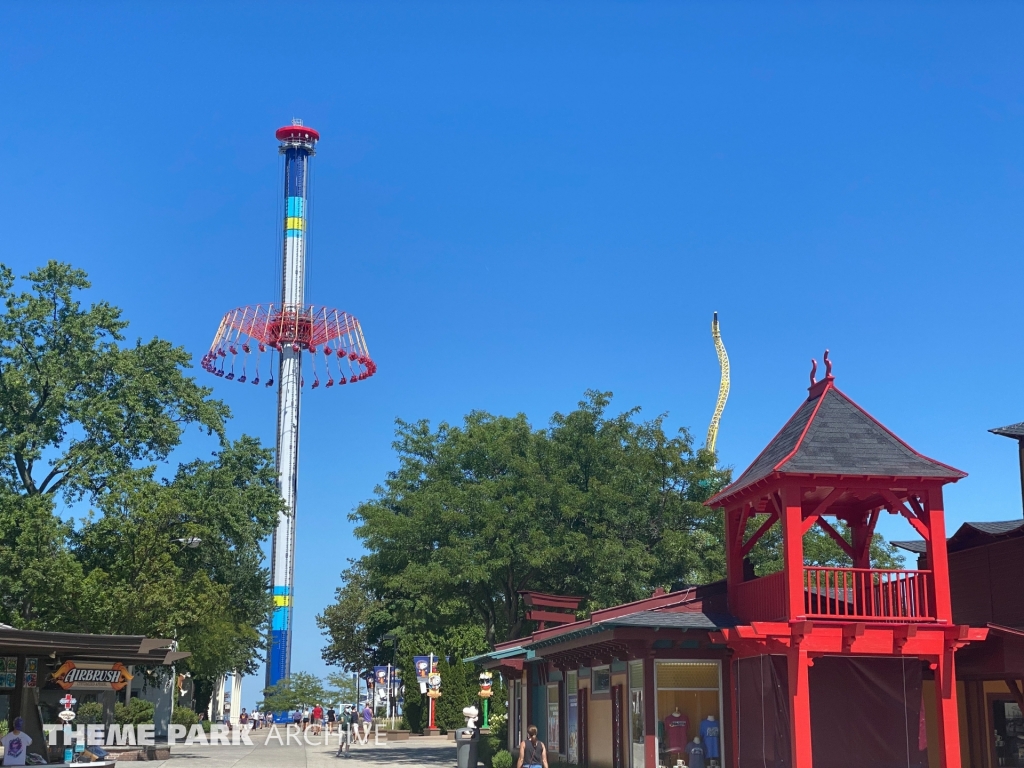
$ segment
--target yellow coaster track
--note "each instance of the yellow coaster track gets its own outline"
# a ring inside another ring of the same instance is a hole
[[[721,374],[718,397],[713,415],[707,432],[706,449],[714,453],[718,434],[720,421],[728,398],[730,387],[730,371],[729,360],[721,336],[717,313],[715,311],[711,328],[714,343],[720,366]]]

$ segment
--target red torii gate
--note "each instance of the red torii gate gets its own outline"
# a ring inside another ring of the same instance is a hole
[[[785,657],[789,705],[789,740],[792,768],[812,768],[812,738],[809,670],[818,656],[918,658],[928,663],[935,674],[939,747],[942,768],[957,768],[961,765],[954,665],[954,650],[971,641],[984,639],[987,630],[952,624],[942,486],[967,476],[962,472],[917,453],[836,388],[826,352],[827,377],[817,382],[812,368],[809,396],[774,439],[734,483],[707,502],[708,506],[725,508],[729,609],[742,625],[715,633],[715,640],[730,645],[736,660],[772,654]],[[870,542],[882,511],[902,515],[926,542],[928,570],[891,570],[870,568]],[[852,561],[852,567],[835,568],[805,565],[802,536],[816,524],[831,536]],[[783,570],[756,578],[746,559],[752,548],[778,522],[783,530]],[[827,519],[845,522],[850,530],[849,542]],[[739,744],[738,717],[733,713],[733,742]]]

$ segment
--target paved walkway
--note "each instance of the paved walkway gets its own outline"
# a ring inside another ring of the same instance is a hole
[[[287,746],[278,745],[276,741],[264,744],[265,732],[256,731],[249,735],[255,746],[177,746],[172,749],[171,760],[144,765],[165,768],[286,768],[380,768],[384,766],[398,766],[402,768],[454,768],[456,761],[455,744],[447,739],[428,737],[412,737],[407,741],[376,745],[372,743],[353,745],[350,758],[338,757],[336,741],[332,739],[330,747],[291,744]]]

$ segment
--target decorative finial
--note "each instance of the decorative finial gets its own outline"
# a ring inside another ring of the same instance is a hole
[[[824,361],[826,368],[826,378],[832,378],[832,363],[829,359],[829,351],[827,348],[824,352]]]
[[[813,387],[816,383],[816,378],[817,364],[816,360],[812,358],[812,365],[810,373],[810,383]]]

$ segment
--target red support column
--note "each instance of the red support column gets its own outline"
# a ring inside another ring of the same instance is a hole
[[[658,764],[657,741],[656,698],[654,669],[655,661],[653,655],[649,655],[644,660],[644,724],[645,741],[644,745],[645,763],[645,768],[655,768]]]
[[[853,568],[870,568],[870,539],[872,534],[868,527],[868,515],[864,514],[849,523],[851,531],[851,545],[855,555]]]
[[[944,521],[943,498],[941,485],[929,489],[927,496],[927,509],[928,519],[926,523],[928,527],[930,540],[927,545],[928,561],[932,576],[934,600],[934,617],[952,623],[952,618],[948,560]]]
[[[742,531],[740,525],[744,507],[740,507],[725,510],[725,530],[726,538],[725,545],[727,580],[729,587],[728,595],[729,607],[731,611],[735,610],[734,599],[735,591],[732,587],[744,581],[742,547]]]
[[[935,672],[936,704],[936,717],[940,763],[941,768],[961,768],[961,759],[958,708],[955,677],[954,652],[952,648],[947,648],[939,659]]]
[[[803,579],[804,579],[802,542],[803,536],[802,511],[799,487],[789,487],[782,489],[782,522],[784,546],[783,556],[786,584],[788,616],[790,620],[804,618],[806,614]]]
[[[811,724],[809,690],[809,667],[811,663],[806,652],[798,647],[788,652],[787,659],[791,719],[790,734],[792,757],[792,768],[812,768]]]

